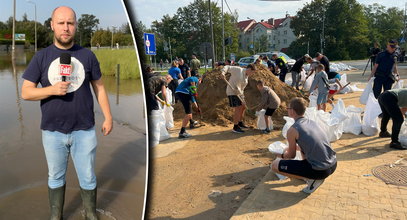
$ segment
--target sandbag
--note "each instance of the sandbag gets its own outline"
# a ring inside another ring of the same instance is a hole
[[[362,126],[362,131],[364,135],[368,136],[372,136],[377,135],[379,131],[378,116],[381,112],[382,112],[379,104],[377,100],[374,96],[373,93],[370,93],[367,102],[364,112],[364,114]]]
[[[317,109],[313,107],[311,108],[307,108],[304,115],[307,118],[316,122],[321,129],[325,132],[330,142],[333,142],[337,140],[342,136],[343,132],[343,120],[348,117],[347,116],[344,107],[343,101],[339,101],[339,105],[337,104],[334,109],[332,114]]]
[[[399,134],[399,142],[400,142],[402,146],[407,147],[407,118],[406,118],[403,123]]]
[[[305,91],[309,91],[311,86],[314,79],[315,74],[312,74],[304,83],[303,90]]]
[[[264,130],[266,129],[266,125],[264,117],[266,111],[267,110],[263,109],[259,111],[256,111],[257,121],[257,128],[260,130]],[[267,129],[272,130],[273,130],[273,123],[271,117],[268,117],[269,124],[269,128]]]
[[[168,129],[170,129],[174,127],[173,113],[174,109],[172,106],[164,106],[163,112],[164,110],[165,123],[165,127]]]
[[[309,98],[310,102],[309,100],[309,106],[307,107],[317,107],[317,106],[318,90],[314,90],[310,95]]]
[[[362,108],[358,108],[352,105],[351,105],[346,108],[348,116],[348,118],[344,120],[343,125],[343,129],[344,133],[351,133],[355,135],[359,135],[362,131],[362,125],[361,114],[363,110]]]
[[[368,82],[359,99],[360,103],[366,105],[369,97],[369,94],[372,93],[373,83],[373,82],[375,78],[376,77],[372,77]]]
[[[295,122],[293,118],[287,116],[283,116],[283,118],[286,122],[282,130],[282,134],[285,139],[287,138],[287,132],[288,130],[294,123]]]
[[[159,144],[159,142],[170,138],[170,135],[167,130],[165,126],[165,120],[163,108],[158,110],[153,110],[152,109],[150,118],[151,122],[152,128],[151,127],[152,132],[150,135],[152,136],[151,141],[151,146],[155,146]]]
[[[404,80],[399,80],[393,84],[392,89],[399,89],[403,88]]]

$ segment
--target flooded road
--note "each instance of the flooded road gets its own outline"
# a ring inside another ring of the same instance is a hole
[[[9,54],[0,54],[0,211],[0,219],[47,219],[49,214],[47,186],[47,166],[41,140],[40,122],[41,118],[40,109],[40,103],[36,101],[24,101],[19,98],[22,81],[21,76],[30,60],[32,55],[20,52],[17,56],[16,64],[14,70]],[[124,80],[120,82],[120,88],[117,88],[115,78],[103,78],[108,92],[114,121],[114,129],[109,136],[103,137],[100,131],[104,117],[95,101],[96,128],[98,132],[98,145],[96,157],[96,174],[98,181],[98,191],[97,206],[100,219],[141,219],[144,198],[146,169],[146,143],[144,109],[144,104],[140,80]],[[82,208],[78,182],[72,161],[68,164],[67,185],[64,213],[64,219],[82,219]]]

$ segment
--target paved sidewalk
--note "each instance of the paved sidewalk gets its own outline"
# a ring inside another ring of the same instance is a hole
[[[375,137],[357,136],[344,133],[344,139],[348,139],[346,143],[340,140],[332,144],[337,153],[338,165],[336,172],[331,176],[311,195],[306,194],[300,191],[306,186],[304,181],[298,180],[279,180],[271,170],[267,174],[231,218],[232,220],[247,219],[350,219],[407,219],[407,186],[387,185],[381,180],[372,175],[372,168],[381,165],[394,163],[402,158],[400,165],[407,165],[407,151],[391,150],[388,146],[389,140]]]

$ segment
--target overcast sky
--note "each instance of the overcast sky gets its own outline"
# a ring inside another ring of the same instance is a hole
[[[271,1],[271,2],[255,0],[226,0],[229,6],[231,11],[237,10],[239,16],[238,21],[245,20],[249,17],[258,21],[262,19],[266,20],[269,18],[283,18],[286,14],[295,15],[306,3],[310,3],[312,0],[305,0],[285,2],[279,1],[275,2]],[[174,15],[179,7],[184,7],[190,4],[193,0],[149,0],[132,0],[136,6],[137,18],[143,22],[148,28],[154,20],[160,20],[165,14]],[[407,1],[399,0],[379,0],[375,1],[367,0],[359,0],[360,4],[370,5],[374,3],[378,3],[387,7],[398,7],[403,10]],[[222,0],[211,0],[219,6],[220,6]],[[224,9],[226,13],[229,10],[224,2]]]

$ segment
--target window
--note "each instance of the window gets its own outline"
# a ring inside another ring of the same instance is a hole
[[[287,39],[284,39],[283,43],[284,41],[284,44],[287,44]]]
[[[284,33],[284,35],[287,35],[287,30],[285,30]]]

